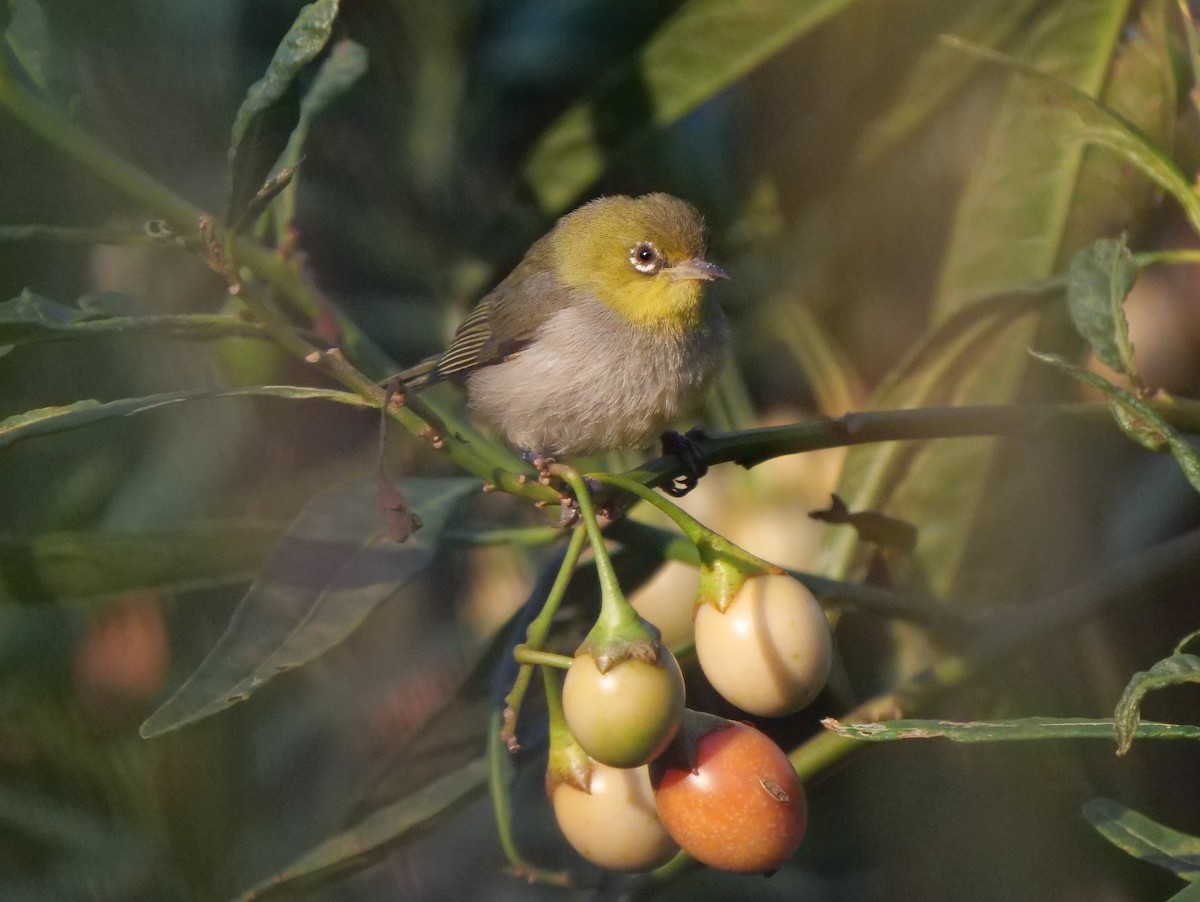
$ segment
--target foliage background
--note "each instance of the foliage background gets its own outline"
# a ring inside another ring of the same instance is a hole
[[[1111,102],[1193,173],[1200,155],[1179,11],[1167,3],[937,1],[745,4],[742,18],[713,15],[706,34],[732,42],[760,16],[789,37],[778,51],[668,127],[646,127],[663,103],[621,76],[675,13],[705,13],[703,2],[345,1],[334,33],[367,49],[367,73],[311,127],[300,172],[294,236],[310,278],[398,362],[434,352],[473,302],[556,217],[541,199],[667,189],[707,212],[715,257],[736,277],[717,289],[737,339],[736,363],[708,413],[720,429],[857,410],[919,337],[971,298],[1053,274],[1091,240],[1127,231],[1135,249],[1194,245],[1184,217],[1131,169],[1092,149],[1083,173],[1063,154],[1046,104],[1005,72],[937,43],[949,31],[1021,55]],[[150,741],[136,727],[211,649],[276,536],[315,492],[372,470],[377,418],[366,411],[315,402],[235,399],[188,404],[0,450],[0,894],[4,899],[232,898],[366,815],[481,753],[488,681],[467,678],[485,642],[524,598],[549,550],[444,545],[431,567],[336,649],[225,713]],[[1119,761],[1106,742],[970,745],[918,743],[868,747],[811,784],[812,830],[796,860],[768,881],[695,871],[660,887],[596,874],[561,846],[541,798],[536,754],[523,763],[515,788],[521,844],[536,858],[577,868],[584,891],[684,898],[945,899],[1160,899],[1178,886],[1170,875],[1115,853],[1078,814],[1085,799],[1111,795],[1187,832],[1198,832],[1194,749],[1187,743],[1140,743]],[[882,507],[923,530],[919,554],[866,577],[935,591],[963,607],[1026,603],[1083,580],[1103,566],[1198,525],[1200,509],[1175,465],[1095,423],[1045,427],[1005,444],[945,441],[906,460],[852,452],[842,489],[855,507]],[[302,4],[283,0],[95,3],[10,0],[7,8],[48,94],[114,152],[211,212],[225,204],[229,125]],[[938,717],[1106,715],[1126,682],[1197,625],[1194,583],[1182,583],[1113,608],[1075,632],[1049,634],[936,704]],[[21,346],[0,357],[0,417],[77,400],[247,384],[325,384],[318,373],[260,341],[189,342],[119,335]],[[153,247],[20,239],[0,241],[0,297],[29,290],[60,301],[117,291],[140,312],[216,312],[229,302],[224,282],[190,254]],[[827,502],[841,454],[783,458],[743,476],[717,472],[691,502],[700,517],[761,554],[833,576],[863,576],[863,559],[803,517]],[[506,878],[487,802],[480,795],[359,872],[311,890],[311,898],[559,898],[564,892]],[[139,229],[150,214],[0,114],[0,223]],[[1025,346],[1082,355],[1064,312],[975,335],[931,388],[894,383],[879,407],[1077,397],[1064,378],[1026,363]],[[786,748],[813,734],[818,717],[842,712],[956,647],[948,637],[847,612],[837,624],[841,671],[809,713],[769,728]],[[1194,269],[1148,270],[1127,307],[1146,384],[1195,397],[1200,379]],[[590,187],[527,167],[540,138],[569,106],[592,96],[603,106],[604,172]],[[474,499],[453,521],[456,529],[540,522],[525,504],[491,495]],[[422,442],[393,429],[387,469],[404,477],[454,472]],[[1178,689],[1146,702],[1148,716],[1195,722],[1194,698]],[[665,58],[682,85],[700,82],[710,59]],[[881,461],[892,475],[883,498],[866,493],[862,474]]]

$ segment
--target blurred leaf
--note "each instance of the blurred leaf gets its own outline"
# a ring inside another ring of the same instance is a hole
[[[744,76],[805,33],[854,2],[850,0],[761,0],[753,4],[735,4],[722,0],[689,0],[650,38],[632,63],[605,82],[591,100],[569,108],[538,140],[524,165],[524,175],[544,212],[560,212],[598,177],[604,168],[606,155],[633,141],[653,128],[669,125]]]
[[[54,53],[50,35],[49,23],[41,6],[36,0],[19,0],[13,4],[5,0],[0,5],[1,16],[0,28],[4,29],[5,41],[24,74],[45,94],[50,90],[51,69],[54,64]]]
[[[976,61],[942,44],[925,48],[910,72],[905,76],[896,92],[896,99],[883,116],[871,124],[861,141],[856,167],[866,168],[878,161],[914,132],[961,89],[979,65]],[[946,24],[946,32],[984,46],[997,47],[1006,43],[1026,19],[1038,0],[991,0],[962,4],[960,18]]]
[[[308,663],[349,636],[376,606],[390,597],[431,563],[445,521],[455,504],[479,484],[474,479],[405,480],[402,490],[425,526],[401,546],[388,539],[377,510],[377,486],[374,479],[338,486],[315,496],[293,521],[238,607],[224,635],[186,682],[142,725],[141,734],[150,738],[213,714],[248,698],[253,691],[280,673]]]
[[[1182,890],[1169,898],[1166,902],[1200,902],[1200,883],[1193,882],[1189,884]]]
[[[86,400],[63,406],[35,409],[0,421],[0,449],[28,439],[75,429],[112,419],[145,412],[176,403],[233,397],[273,397],[297,400],[317,399],[370,408],[371,403],[356,394],[337,390],[294,386],[255,386],[224,389],[172,392],[138,398],[127,398],[109,402]]]
[[[1148,692],[1175,685],[1200,682],[1200,657],[1189,654],[1176,654],[1155,663],[1150,670],[1134,674],[1122,695],[1115,710],[1117,750],[1119,756],[1128,752],[1135,737],[1140,737],[1140,706],[1144,697]]]
[[[1113,369],[1130,377],[1134,384],[1138,382],[1134,360],[1133,346],[1130,340],[1123,305],[1138,275],[1138,269],[1124,239],[1102,239],[1076,254],[1068,269],[1067,301],[1075,327],[1091,345],[1098,358]]]
[[[22,539],[10,536],[0,537],[0,596],[28,602],[42,595],[53,598],[85,598],[150,588],[176,592],[250,580],[283,529],[279,525],[217,520],[144,534],[95,532],[53,533]],[[22,583],[33,585],[27,590]]]
[[[1200,455],[1188,441],[1152,408],[1138,397],[1114,385],[1099,375],[1081,367],[1076,366],[1055,355],[1030,352],[1038,359],[1055,366],[1073,377],[1090,385],[1104,394],[1122,431],[1147,449],[1158,452],[1168,449],[1175,458],[1187,479],[1196,490],[1200,492]]]
[[[227,224],[239,220],[248,202],[256,195],[287,142],[287,135],[291,130],[291,113],[282,102],[289,92],[298,73],[323,50],[331,36],[333,24],[338,12],[338,0],[317,0],[303,8],[277,48],[265,74],[248,91],[233,124],[231,146],[229,151],[230,187],[225,220]]]
[[[1082,813],[1098,832],[1121,850],[1138,859],[1169,870],[1189,882],[1200,881],[1200,839],[1166,827],[1116,801],[1104,798],[1094,798],[1083,804]]]
[[[1194,230],[1200,232],[1200,196],[1193,189],[1189,181],[1165,152],[1137,126],[1096,99],[1068,83],[1021,60],[964,42],[948,39],[952,45],[1007,67],[1027,79],[1041,93],[1044,105],[1073,114],[1074,123],[1068,134],[1079,141],[1104,147],[1115,153],[1169,193],[1181,206]]]
[[[298,121],[277,164],[279,170],[296,169],[300,164],[304,146],[312,125],[327,109],[352,88],[367,71],[369,55],[364,47],[346,38],[337,42],[321,65],[313,82],[301,100]],[[295,213],[297,189],[297,181],[294,177],[277,202],[277,223],[281,234],[291,228]]]
[[[1068,250],[1062,244],[1084,160],[1074,112],[1042,101],[1028,79],[1013,75],[1004,86],[985,145],[971,169],[954,217],[934,305],[934,325],[949,321],[982,298],[1050,277]],[[838,491],[851,509],[881,510],[918,524],[922,534],[915,561],[935,594],[972,596],[975,590],[961,581],[975,571],[962,567],[989,479],[996,442],[988,438],[953,442],[888,444],[850,449]],[[1036,322],[1013,317],[1001,325],[988,318],[972,321],[953,339],[923,357],[919,368],[906,361],[906,375],[888,380],[872,398],[871,408],[894,409],[943,404],[1010,403],[1018,392]],[[1127,0],[1062,0],[1052,5],[1043,4],[1037,21],[1023,33],[1023,59],[1084,91],[1098,91],[1105,83],[1130,8]],[[849,531],[837,531],[827,537],[821,572],[835,578],[848,576],[858,560],[859,543]]]
[[[902,720],[872,723],[844,723],[832,718],[822,719],[822,725],[838,735],[864,741],[883,742],[900,740],[942,738],[961,743],[1074,739],[1112,739],[1116,734],[1113,719],[1031,717],[1010,720],[983,722],[956,722],[936,720]],[[1154,739],[1200,739],[1200,726],[1159,723],[1142,723],[1137,728],[1137,738]]]
[[[132,333],[153,333],[181,339],[212,339],[234,336],[269,338],[261,326],[230,315],[184,314],[153,316],[125,316],[126,299],[112,293],[84,297],[73,307],[33,294],[27,290],[17,297],[0,303],[0,344],[18,344],[71,339],[97,334]]]
[[[487,758],[479,758],[462,768],[430,783],[407,797],[372,814],[356,826],[325,841],[299,858],[281,872],[257,885],[238,898],[243,902],[265,898],[280,890],[295,891],[321,882],[340,873],[362,867],[381,856],[438,816],[465,802],[485,788],[488,771]]]

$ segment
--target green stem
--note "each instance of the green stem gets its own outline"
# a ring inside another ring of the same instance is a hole
[[[443,531],[443,540],[455,544],[478,547],[510,546],[521,547],[534,547],[552,544],[561,539],[564,530],[554,525],[544,527],[526,527],[500,528],[485,530],[461,530],[448,528]]]
[[[542,650],[531,648],[523,644],[519,644],[514,648],[513,653],[514,660],[523,665],[539,665],[545,668],[569,669],[574,659],[570,657]]]
[[[675,522],[698,551],[701,566],[733,565],[744,575],[773,574],[782,572],[780,568],[754,555],[707,527],[675,504],[653,490],[620,474],[594,473],[587,477],[598,482],[615,486],[631,493],[651,504]]]
[[[489,770],[489,785],[499,840],[506,857],[514,874],[531,881],[542,882],[560,886],[570,886],[570,878],[567,872],[545,870],[529,863],[523,858],[517,846],[513,832],[513,813],[509,786],[511,781],[512,765],[502,737],[500,712],[494,712],[489,724],[488,748]]]
[[[583,527],[576,527],[565,551],[554,582],[541,609],[527,629],[525,649],[539,650],[543,647],[548,636],[554,619],[576,567],[586,536]],[[511,751],[516,749],[516,727],[522,705],[533,675],[533,664],[521,663],[512,687],[504,698],[503,725],[500,735]]]

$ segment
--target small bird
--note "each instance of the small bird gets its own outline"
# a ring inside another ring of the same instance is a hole
[[[634,197],[619,195],[598,198],[562,217],[548,233],[531,246],[517,267],[478,304],[458,328],[448,350],[399,374],[400,388],[410,393],[446,379],[465,386],[470,409],[531,460],[593,455],[611,450],[647,448],[674,424],[696,412],[725,361],[728,339],[724,313],[704,296],[705,282],[729,277],[708,259],[704,220],[692,205],[663,192]]]

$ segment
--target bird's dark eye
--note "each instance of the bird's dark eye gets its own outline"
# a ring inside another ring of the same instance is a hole
[[[662,260],[660,254],[651,242],[640,242],[631,250],[630,263],[640,272],[648,274],[655,272],[662,266]]]

